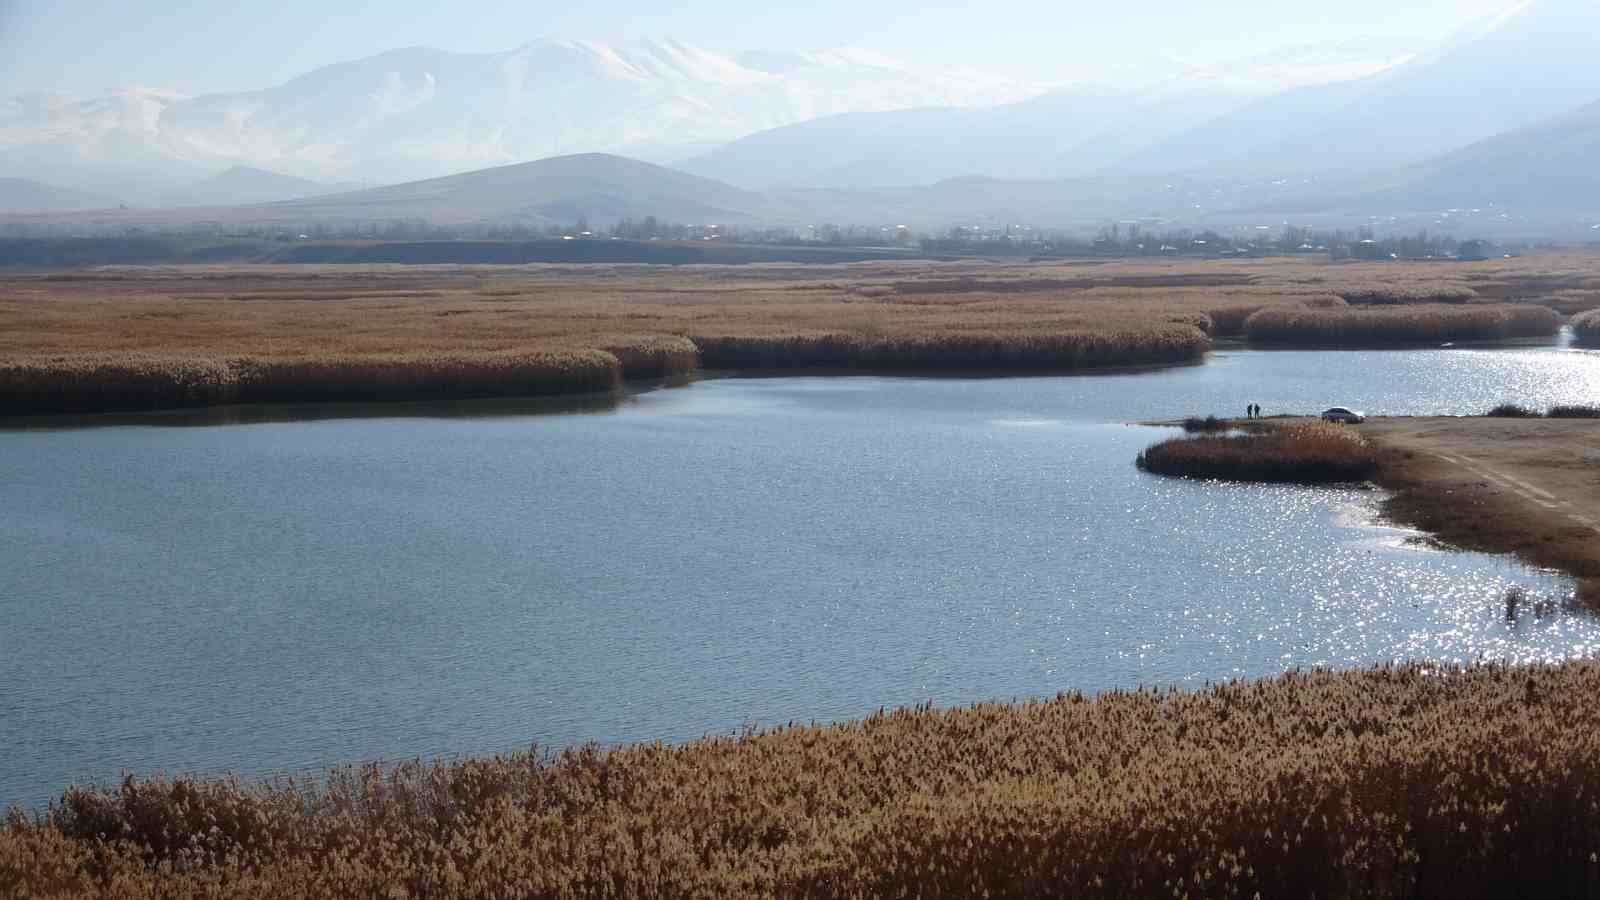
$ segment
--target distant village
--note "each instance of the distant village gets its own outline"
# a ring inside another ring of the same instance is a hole
[[[196,222],[175,229],[11,222],[0,226],[0,243],[91,239],[101,243],[162,241],[195,244],[226,241],[282,244],[480,242],[514,243],[623,241],[686,245],[722,244],[754,247],[859,250],[892,249],[897,255],[942,257],[965,256],[1031,259],[1169,257],[1220,259],[1271,256],[1320,257],[1332,260],[1479,260],[1519,253],[1534,245],[1496,243],[1425,231],[1407,235],[1378,234],[1372,226],[1330,230],[1298,225],[1246,225],[1202,228],[1176,227],[1158,222],[1112,222],[1096,230],[1043,228],[1022,224],[959,225],[931,232],[903,224],[867,225],[823,224],[793,227],[677,223],[650,217],[592,226],[582,219],[569,225],[484,224],[440,224],[404,220],[288,225],[230,225],[218,222]],[[0,264],[9,258],[0,247]]]

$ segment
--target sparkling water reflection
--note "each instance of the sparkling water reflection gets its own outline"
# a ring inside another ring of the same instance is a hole
[[[355,759],[505,750],[529,744],[686,738],[790,719],[835,719],[932,698],[940,703],[1271,674],[1290,666],[1354,666],[1395,658],[1549,660],[1590,653],[1600,634],[1595,618],[1559,609],[1571,583],[1499,557],[1427,551],[1372,523],[1373,491],[1203,484],[1141,475],[1131,459],[1162,431],[1122,423],[1263,405],[1270,411],[1347,403],[1378,412],[1476,412],[1505,398],[1533,404],[1600,401],[1600,356],[1548,348],[1510,351],[1220,353],[1206,366],[1139,375],[1022,379],[793,378],[716,380],[643,395],[609,414],[462,416],[462,407],[356,419],[280,420],[205,428],[118,427],[0,431],[0,802],[40,803],[72,778],[136,769],[289,771]],[[1501,597],[1514,585],[1554,608],[1507,623]]]

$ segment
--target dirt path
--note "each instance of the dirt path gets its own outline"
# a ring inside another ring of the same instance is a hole
[[[1533,564],[1566,570],[1581,580],[1580,592],[1586,601],[1600,605],[1600,420],[1429,418],[1373,419],[1361,428],[1380,450],[1380,483],[1397,492],[1386,507],[1393,518],[1434,533],[1448,543],[1478,550],[1515,553]]]

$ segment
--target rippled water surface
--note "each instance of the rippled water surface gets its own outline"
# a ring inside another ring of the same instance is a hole
[[[1589,653],[1600,639],[1595,619],[1559,611],[1507,624],[1498,597],[1512,584],[1554,601],[1571,592],[1567,580],[1494,557],[1423,550],[1372,522],[1377,496],[1364,490],[1210,485],[1141,475],[1131,459],[1163,432],[1123,422],[1241,409],[1309,411],[1337,403],[1393,414],[1479,412],[1497,402],[1600,402],[1600,355],[1549,347],[1514,350],[1216,353],[1205,366],[1134,375],[1013,379],[814,378],[720,379],[649,393],[602,414],[536,415],[502,403],[364,408],[362,417],[297,420],[281,411],[256,424],[170,428],[188,417],[103,420],[103,427],[0,430],[0,802],[42,803],[72,779],[154,769],[270,773],[351,760],[700,735],[796,719],[833,719],[930,699],[940,703],[1270,674],[1295,665],[1353,666],[1403,657],[1539,660]]]

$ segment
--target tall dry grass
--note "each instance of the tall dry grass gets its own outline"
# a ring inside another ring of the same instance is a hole
[[[1169,439],[1148,447],[1135,461],[1139,468],[1156,474],[1247,481],[1319,483],[1368,480],[1376,471],[1376,453],[1357,431],[1347,426],[1322,422],[1300,422],[1244,435],[1215,435]]]
[[[1478,291],[1471,287],[1436,282],[1432,283],[1378,283],[1343,286],[1338,293],[1349,305],[1408,305],[1431,304],[1465,304],[1480,299]]]
[[[791,334],[749,336],[695,335],[703,366],[710,369],[776,370],[802,368],[920,371],[966,371],[1059,372],[1098,368],[1167,364],[1197,361],[1211,346],[1204,332],[1191,326],[1172,324],[1114,330],[1047,333],[966,332],[894,335],[851,333]]]
[[[1332,346],[1397,343],[1428,343],[1550,336],[1560,332],[1562,318],[1548,307],[1527,305],[1491,305],[1455,306],[1426,305],[1355,309],[1303,310],[1279,308],[1265,309],[1250,316],[1244,327],[1249,338],[1254,341]]]
[[[623,368],[617,357],[602,350],[461,355],[419,354],[303,359],[226,359],[166,358],[138,355],[118,357],[75,355],[0,361],[0,413],[23,414],[130,411],[256,402],[332,401],[374,401],[402,399],[495,397],[607,391],[619,386]]]
[[[0,894],[43,898],[578,897],[1158,897],[1191,896],[1373,898],[1593,897],[1600,882],[1600,662],[1521,668],[1406,665],[1342,673],[1314,671],[1190,692],[1143,690],[956,709],[908,708],[834,726],[793,726],[737,738],[441,763],[342,769],[326,781],[255,786],[234,780],[132,780],[104,789],[73,789],[40,820],[16,814],[0,834]]]

